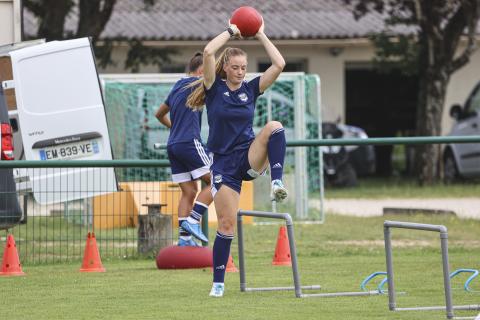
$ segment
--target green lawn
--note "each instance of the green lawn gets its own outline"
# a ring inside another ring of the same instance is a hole
[[[359,179],[358,186],[350,188],[337,188],[325,187],[325,194],[326,198],[413,198],[440,198],[477,197],[480,193],[480,183],[475,180],[447,185],[443,183],[439,183],[429,186],[420,186],[417,181],[413,178],[392,177],[386,178],[374,178],[372,177]]]
[[[0,314],[3,319],[209,319],[376,319],[443,319],[445,313],[437,311],[390,312],[387,307],[387,296],[296,299],[293,292],[270,292],[240,293],[239,288],[239,273],[227,273],[225,298],[217,299],[208,297],[211,279],[210,269],[184,270],[157,270],[153,260],[103,260],[107,273],[85,274],[78,272],[81,263],[36,265],[28,264],[22,267],[27,276],[0,278]],[[383,243],[383,218],[355,218],[330,215],[324,225],[295,225],[295,234],[303,285],[320,284],[323,289],[319,292],[357,291],[362,279],[372,272],[385,270]],[[396,289],[408,293],[398,297],[398,306],[443,305],[442,276],[438,234],[394,229],[393,233]],[[291,268],[270,266],[279,226],[246,226],[246,258],[247,282],[249,286],[292,286]],[[449,229],[450,263],[452,268],[480,268],[480,221],[458,219],[450,217],[413,216],[404,217],[395,215],[395,219],[447,225]],[[465,293],[462,289],[466,274],[453,282],[455,304],[480,304],[480,293]],[[233,257],[238,266],[237,242],[233,241]],[[480,292],[480,279],[475,279],[470,287]],[[456,312],[462,316],[475,315],[475,312]]]

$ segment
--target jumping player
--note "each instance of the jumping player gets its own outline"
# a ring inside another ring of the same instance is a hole
[[[188,68],[188,76],[179,80],[173,87],[164,103],[160,106],[155,115],[158,120],[170,129],[170,133],[167,145],[167,150],[172,172],[172,181],[178,183],[181,189],[181,196],[178,207],[179,235],[178,246],[199,246],[193,239],[191,235],[205,242],[209,239],[203,234],[199,223],[202,216],[212,201],[209,170],[210,160],[202,143],[200,135],[202,111],[193,111],[185,105],[187,97],[193,90],[187,86],[200,78],[203,72],[203,58],[202,53],[197,53],[190,61]],[[195,202],[195,197],[197,193],[197,181],[200,178],[208,185],[202,189]],[[170,120],[166,115],[170,111]]]
[[[212,191],[218,219],[218,228],[213,248],[213,264],[214,268],[213,283],[210,296],[222,297],[224,293],[224,284],[225,270],[233,237],[239,203],[242,180],[253,180],[266,170],[270,162],[271,182],[271,198],[280,201],[287,197],[287,191],[283,185],[282,180],[286,143],[284,129],[281,123],[276,121],[269,121],[256,136],[252,130],[256,98],[273,84],[285,66],[284,58],[264,33],[263,23],[255,37],[261,42],[273,64],[261,75],[248,82],[244,80],[247,67],[247,54],[239,48],[226,48],[215,62],[215,53],[233,37],[240,37],[241,35],[237,27],[233,25],[209,42],[205,48],[203,57],[204,77],[192,85],[200,84],[188,98],[187,105],[197,110],[205,103],[207,109],[209,126],[209,135],[207,146],[212,155],[213,162],[211,166]]]

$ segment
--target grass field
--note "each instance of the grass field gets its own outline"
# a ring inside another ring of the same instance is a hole
[[[27,276],[0,278],[0,316],[5,319],[243,319],[444,319],[444,313],[439,311],[415,311],[394,313],[387,309],[388,296],[296,299],[293,292],[274,292],[240,293],[239,288],[239,273],[227,273],[225,298],[217,299],[208,297],[212,275],[210,269],[182,270],[157,270],[153,260],[104,260],[107,273],[85,274],[78,272],[81,262],[69,264],[25,265],[23,269]],[[358,218],[330,215],[324,225],[295,225],[295,233],[302,285],[321,284],[322,292],[357,291],[362,279],[372,272],[385,270],[382,218]],[[397,291],[407,291],[406,295],[398,296],[398,306],[443,305],[443,286],[438,234],[394,229],[393,233],[394,247],[394,260]],[[292,285],[291,268],[270,266],[279,226],[246,226],[246,258],[247,282],[250,287]],[[387,219],[442,224],[449,228],[449,239],[451,268],[480,268],[480,221],[458,219],[450,217],[396,216]],[[453,280],[454,304],[480,304],[480,293],[465,293],[462,288],[467,274]],[[232,246],[234,259],[238,266],[237,244],[235,240]],[[480,279],[475,279],[470,287],[480,292]],[[456,312],[456,315],[469,316],[476,312]]]

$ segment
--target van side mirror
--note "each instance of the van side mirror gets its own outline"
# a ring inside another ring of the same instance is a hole
[[[463,112],[462,107],[458,104],[454,104],[450,109],[450,116],[455,119],[457,120],[461,119],[462,114]]]

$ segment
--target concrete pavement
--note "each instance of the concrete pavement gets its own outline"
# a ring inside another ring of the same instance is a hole
[[[333,214],[339,214],[355,216],[379,216],[383,215],[383,208],[401,208],[410,209],[408,208],[435,210],[446,210],[455,212],[458,217],[463,218],[469,218],[480,219],[480,197],[478,198],[452,198],[430,199],[417,199],[413,198],[407,199],[333,199],[325,199],[324,206],[325,213]]]

